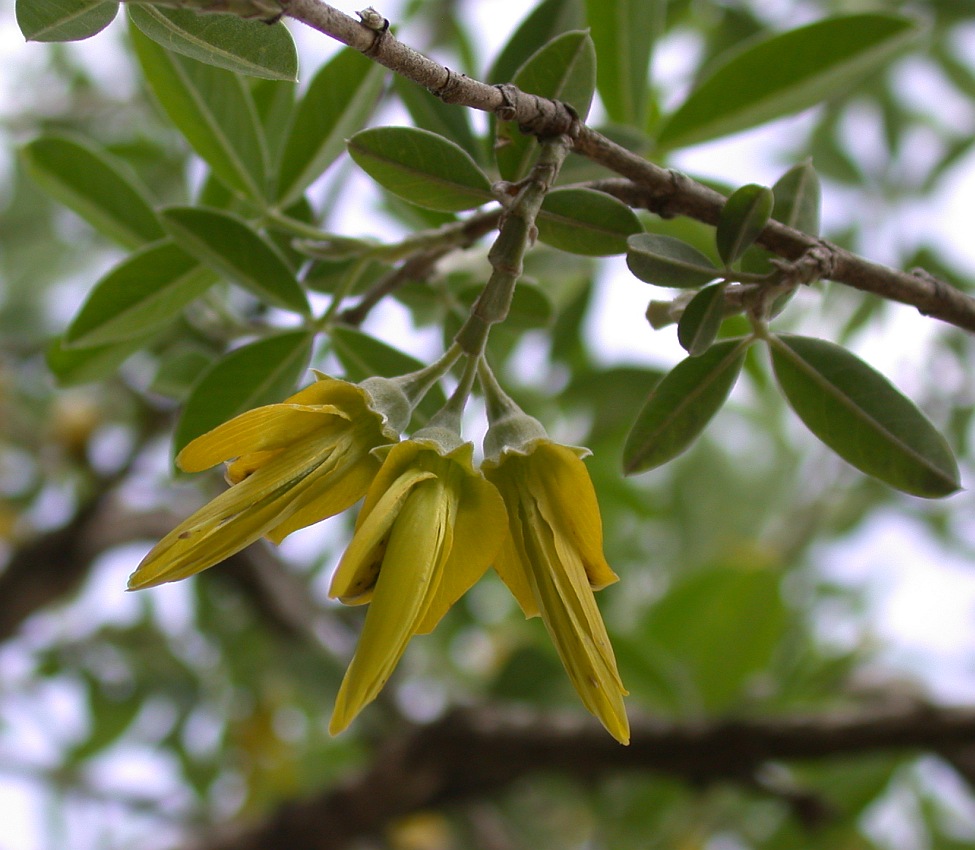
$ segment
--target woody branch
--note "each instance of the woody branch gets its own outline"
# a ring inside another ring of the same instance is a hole
[[[384,24],[368,26],[320,0],[277,0],[285,14],[357,50],[400,75],[424,87],[445,102],[493,113],[501,120],[517,122],[523,132],[541,137],[561,135],[577,125],[574,114],[565,104],[520,91],[515,85],[489,85],[455,72],[397,40]],[[923,314],[975,333],[975,299],[923,271],[905,272],[873,262],[826,241],[771,220],[756,242],[781,258],[811,267],[811,276],[833,280],[874,295],[915,307]],[[727,198],[684,174],[657,165],[615,143],[583,124],[573,136],[574,151],[612,170],[627,180],[603,181],[601,188],[630,203],[665,217],[683,215],[714,225]]]
[[[652,772],[674,776],[700,786],[726,781],[775,795],[788,805],[798,803],[828,817],[830,804],[796,788],[782,795],[761,778],[761,769],[773,763],[834,759],[866,753],[928,751],[958,762],[970,756],[975,734],[975,711],[969,708],[939,708],[922,704],[894,704],[888,707],[818,716],[704,721],[689,723],[644,718],[633,721],[631,746],[620,748],[595,723],[485,709],[457,712],[409,734],[394,733],[369,767],[355,779],[302,801],[290,801],[258,825],[237,826],[194,845],[192,850],[252,850],[278,846],[296,850],[337,850],[361,839],[381,834],[391,821],[415,811],[461,804],[499,792],[525,775],[555,771],[585,781],[621,772]]]

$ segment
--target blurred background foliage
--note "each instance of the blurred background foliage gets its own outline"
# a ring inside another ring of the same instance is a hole
[[[123,255],[29,180],[16,150],[39,135],[55,132],[95,140],[138,176],[157,204],[182,203],[219,189],[145,91],[121,20],[91,42],[19,48],[3,79],[0,180],[0,549],[0,782],[6,789],[5,817],[16,817],[31,847],[184,847],[215,824],[264,817],[281,803],[332,787],[370,764],[380,743],[455,706],[488,704],[581,712],[540,623],[524,621],[498,580],[490,576],[470,592],[433,635],[414,641],[385,695],[342,737],[329,738],[326,721],[362,615],[326,601],[327,580],[350,530],[347,517],[303,533],[274,553],[260,546],[183,584],[124,596],[124,579],[153,540],[221,484],[213,474],[202,485],[172,476],[169,441],[180,409],[201,371],[264,317],[251,301],[205,301],[130,356],[118,347],[69,355],[56,342],[93,281]],[[600,595],[634,714],[689,720],[826,712],[924,696],[930,683],[893,665],[865,589],[844,577],[844,562],[877,523],[906,522],[924,552],[970,561],[974,543],[968,494],[935,504],[903,496],[852,471],[796,426],[770,382],[765,356],[753,350],[730,404],[688,454],[647,475],[622,478],[619,454],[633,417],[676,353],[645,326],[645,357],[609,358],[602,349],[594,315],[611,287],[645,288],[613,265],[538,247],[526,272],[543,293],[491,340],[491,357],[513,395],[560,439],[592,448],[589,466],[603,511],[608,559],[623,580]],[[484,800],[396,820],[374,844],[396,848],[615,848],[960,848],[975,843],[975,800],[959,774],[934,756],[882,754],[777,767],[767,786],[695,785],[658,775],[629,773],[587,784],[555,774],[532,775]],[[939,229],[937,197],[971,165],[975,125],[975,3],[882,3],[926,19],[924,41],[870,80],[762,141],[769,179],[810,156],[824,182],[824,235],[844,246],[900,268],[922,266],[969,290],[973,269],[930,235]],[[880,364],[945,431],[968,477],[975,349],[965,333],[840,286],[821,285],[800,296],[778,323],[891,356]],[[768,3],[669,1],[655,60],[647,129],[715,58],[752,36],[867,5],[853,0]],[[422,359],[433,354],[484,276],[482,244],[379,306],[361,330]],[[381,9],[400,26],[399,38],[478,79],[512,69],[483,50],[472,9],[493,4],[440,0]],[[316,188],[316,205],[335,232],[399,234],[443,219],[375,191],[356,206],[349,201],[365,185],[346,162]],[[830,815],[812,830],[776,788],[801,788],[827,802]],[[584,3],[545,2],[553,33],[585,24]],[[413,94],[397,81],[371,123],[401,123]],[[339,339],[316,352],[314,363],[358,380]],[[336,47],[302,33],[303,80]],[[491,18],[503,32],[514,32],[522,14],[510,4]],[[11,7],[2,9],[0,36],[10,45],[19,39]],[[321,264],[319,289],[328,293],[330,268]],[[702,226],[680,222],[689,241]]]

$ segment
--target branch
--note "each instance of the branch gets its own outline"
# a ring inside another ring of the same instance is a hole
[[[776,761],[816,760],[880,752],[928,751],[947,757],[970,750],[975,734],[975,709],[901,704],[878,710],[805,717],[725,720],[684,723],[645,719],[633,722],[631,746],[619,747],[596,723],[485,710],[454,713],[434,724],[389,739],[369,769],[350,782],[305,800],[286,803],[261,824],[234,828],[196,844],[192,850],[261,850],[268,847],[287,847],[291,850],[338,850],[359,839],[382,834],[388,822],[414,811],[469,801],[496,793],[527,775],[553,771],[585,782],[624,771],[655,772],[676,776],[699,786],[726,780],[759,789],[768,784],[760,772]],[[791,791],[800,807],[811,807],[810,796]]]
[[[81,587],[98,555],[124,543],[161,537],[177,523],[180,517],[163,510],[135,513],[124,510],[114,489],[114,480],[83,506],[66,525],[34,538],[13,552],[0,576],[0,642],[13,638],[26,619],[48,606],[66,601]],[[267,547],[258,542],[225,560],[222,567],[204,580],[231,581],[247,598],[271,630],[288,638],[322,646],[313,629],[319,613],[307,595],[307,588],[289,572]]]
[[[517,122],[523,132],[541,137],[565,134],[574,126],[574,116],[567,104],[524,93],[511,84],[489,85],[455,72],[398,41],[385,26],[368,26],[318,0],[279,0],[285,14],[357,50],[386,67],[424,87],[446,102],[492,113],[500,120]],[[907,273],[871,262],[833,244],[773,221],[764,230],[757,242],[774,254],[794,262],[814,262],[821,272],[820,276],[918,309],[923,314],[975,333],[975,299],[923,271]],[[574,150],[629,180],[604,182],[606,190],[665,217],[681,214],[714,226],[726,197],[685,175],[657,165],[615,143],[584,125],[573,138]]]
[[[936,318],[975,333],[975,299],[920,269],[906,272],[881,265],[854,254],[826,240],[815,237],[771,220],[757,240],[758,244],[777,255],[793,262],[814,261],[820,268],[818,277],[843,283],[853,288],[915,307],[924,315]],[[665,218],[681,214],[715,226],[726,197],[680,173],[661,168],[626,151],[627,158],[614,158],[619,168],[613,169],[632,178],[592,181],[586,186],[613,195],[631,206],[644,208]],[[597,134],[584,128],[581,138]]]
[[[386,297],[407,283],[427,280],[433,273],[438,261],[456,249],[465,249],[470,247],[482,237],[498,226],[503,210],[497,209],[477,214],[463,221],[409,238],[403,244],[418,244],[417,249],[408,255],[402,263],[381,278],[366,292],[355,306],[342,311],[338,318],[340,322],[354,326],[361,326],[372,309]]]

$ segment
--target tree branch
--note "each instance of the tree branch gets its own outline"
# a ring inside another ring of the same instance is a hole
[[[13,638],[26,619],[48,606],[66,601],[80,588],[97,557],[112,548],[131,541],[160,538],[178,522],[180,517],[163,510],[134,513],[123,510],[111,481],[98,495],[83,505],[66,525],[40,535],[14,551],[0,574],[0,642]],[[313,628],[319,613],[307,596],[307,589],[290,573],[264,544],[257,543],[227,558],[219,569],[203,579],[233,582],[251,603],[257,613],[272,631],[287,637],[321,646]]]
[[[633,722],[631,746],[619,747],[596,723],[491,710],[459,711],[432,725],[394,736],[380,749],[371,767],[348,783],[305,800],[286,803],[262,823],[230,829],[194,845],[193,850],[261,850],[268,847],[287,847],[291,850],[339,850],[355,840],[380,834],[390,821],[414,811],[445,806],[494,794],[526,775],[548,771],[586,781],[625,771],[656,772],[678,777],[699,786],[728,780],[752,788],[766,787],[759,771],[774,762],[829,759],[868,753],[920,750],[946,756],[969,751],[975,736],[975,709],[900,704],[876,710],[803,717],[722,720],[681,723],[646,718]],[[795,789],[796,800],[809,809],[811,796]]]
[[[422,86],[446,102],[493,113],[500,120],[517,122],[523,132],[542,137],[567,133],[574,125],[575,116],[565,104],[522,92],[513,85],[489,85],[455,72],[398,41],[387,29],[369,27],[319,0],[279,0],[285,14],[359,51],[388,68]],[[832,244],[773,221],[764,230],[757,242],[775,254],[793,262],[811,259],[822,268],[820,276],[916,308],[923,314],[975,333],[975,299],[923,271],[907,273],[872,262]],[[684,215],[714,226],[726,199],[723,195],[676,171],[659,166],[613,142],[591,128],[582,126],[574,137],[574,150],[631,181],[628,187],[624,181],[604,181],[607,191],[665,217]]]
[[[878,264],[854,254],[826,240],[809,235],[772,220],[757,239],[758,244],[780,257],[796,262],[814,258],[821,271],[820,276],[881,297],[916,307],[921,313],[975,333],[975,299],[922,270],[905,272]],[[628,152],[627,162],[618,162],[631,178],[636,174],[640,179],[612,179],[593,181],[586,186],[613,195],[631,206],[643,208],[666,218],[681,214],[715,226],[725,201],[724,196],[682,174],[661,168]],[[579,138],[586,138],[592,132],[584,128]]]

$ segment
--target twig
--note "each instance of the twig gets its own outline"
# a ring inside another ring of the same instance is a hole
[[[399,266],[381,277],[362,297],[354,306],[344,310],[338,316],[338,322],[357,327],[363,323],[371,310],[384,298],[409,282],[426,280],[433,272],[438,261],[457,248],[466,249],[497,226],[503,210],[497,209],[475,215],[465,221],[423,234],[416,241],[418,249]],[[377,256],[384,255],[377,251]]]
[[[561,134],[543,139],[538,159],[525,179],[517,184],[504,184],[512,195],[511,200],[506,203],[499,234],[487,255],[493,271],[473,306],[468,318],[454,339],[468,355],[478,357],[483,353],[490,328],[505,319],[509,311],[517,282],[522,274],[524,257],[537,238],[536,218],[546,194],[553,184],[571,146],[570,134]]]
[[[823,277],[881,297],[916,307],[921,313],[975,333],[975,299],[921,269],[906,272],[881,265],[854,254],[826,240],[814,237],[772,220],[757,239],[759,245],[789,261],[801,261],[808,257],[818,257],[828,271]],[[629,178],[637,175],[639,180],[608,179],[589,183],[589,187],[612,194],[632,206],[644,208],[665,217],[681,214],[712,225],[717,223],[725,197],[679,173],[660,168],[630,153],[626,166]]]
[[[493,113],[501,120],[516,121],[524,132],[543,137],[566,133],[574,124],[574,114],[565,104],[522,92],[512,85],[491,86],[455,72],[398,41],[388,30],[376,31],[319,0],[280,0],[285,14],[361,52],[404,77],[423,86],[446,102]],[[975,333],[975,299],[926,273],[907,273],[869,261],[828,242],[772,221],[757,240],[764,248],[793,262],[813,249],[832,258],[829,279],[918,309],[921,313]],[[725,196],[678,172],[658,166],[614,143],[593,129],[582,126],[574,139],[574,150],[629,180],[616,182],[616,196],[665,216],[684,215],[712,225],[716,224]],[[613,181],[603,181],[606,192]]]

